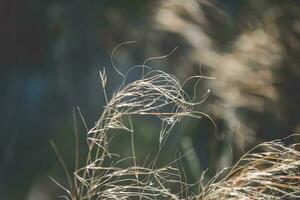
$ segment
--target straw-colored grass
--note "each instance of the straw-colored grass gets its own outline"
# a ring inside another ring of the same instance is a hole
[[[170,132],[176,123],[183,117],[189,117],[200,118],[203,116],[209,117],[203,113],[193,111],[193,106],[199,104],[207,97],[208,93],[199,102],[194,102],[182,88],[182,84],[174,77],[161,71],[155,70],[143,75],[142,78],[126,85],[122,84],[121,88],[116,92],[106,106],[100,118],[94,127],[88,133],[89,154],[87,160],[87,165],[74,173],[79,182],[76,186],[79,199],[133,199],[137,198],[142,199],[182,199],[182,192],[172,193],[170,188],[174,185],[187,188],[187,183],[183,183],[178,170],[173,166],[175,162],[159,169],[154,168],[156,160],[150,166],[146,167],[137,164],[135,158],[134,146],[133,141],[130,147],[132,150],[132,158],[124,158],[127,159],[132,159],[132,165],[127,168],[122,168],[118,167],[123,159],[114,163],[110,162],[115,155],[110,152],[109,144],[114,134],[111,130],[118,129],[129,133],[129,137],[133,137],[134,132],[131,117],[135,115],[145,115],[157,117],[161,120],[161,130],[159,136],[159,147],[158,152],[161,150]],[[100,73],[102,85],[105,92],[106,78],[105,71]]]
[[[300,199],[300,159],[299,144],[294,144],[286,147],[281,140],[276,140],[278,141],[266,142],[257,146],[241,158],[230,170],[227,176],[216,183],[214,178],[203,190],[200,195],[199,199],[203,200],[218,199],[256,199],[260,200],[271,199]]]
[[[204,116],[210,118],[204,113],[194,110],[194,106],[203,102],[209,93],[205,94],[197,103],[194,97],[190,97],[183,89],[185,82],[181,83],[172,75],[156,70],[144,74],[145,66],[141,66],[143,71],[141,79],[125,85],[125,78],[120,88],[108,101],[106,90],[107,77],[105,71],[100,72],[101,81],[107,105],[95,126],[87,134],[88,148],[88,153],[85,166],[74,172],[74,183],[69,190],[65,189],[67,194],[64,198],[73,200],[78,199],[82,200],[89,199],[113,199],[117,200],[124,199],[176,199],[251,199],[285,199],[300,198],[300,152],[296,150],[297,144],[285,147],[281,141],[266,142],[258,146],[241,158],[232,168],[223,170],[203,186],[201,179],[198,184],[201,190],[195,194],[189,191],[190,187],[195,185],[186,183],[185,178],[177,167],[176,161],[159,168],[155,168],[156,157],[149,166],[144,166],[136,162],[133,138],[134,134],[131,117],[137,115],[147,115],[159,118],[161,122],[161,129],[158,140],[159,146],[157,157],[168,137],[174,125],[184,117],[200,118]],[[110,142],[115,135],[114,129],[123,130],[132,139],[129,147],[132,151],[132,158],[122,158],[110,151]],[[124,161],[132,160],[132,166],[123,167]],[[192,78],[204,78],[201,76]],[[226,174],[225,178],[220,178]],[[59,186],[63,187],[55,181]]]

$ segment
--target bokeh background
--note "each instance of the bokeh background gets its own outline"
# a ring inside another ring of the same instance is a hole
[[[214,135],[214,126],[208,119],[198,120],[186,119],[172,132],[165,149],[158,162],[162,164],[174,159],[176,151],[191,152],[183,160],[190,181],[196,181],[203,171],[208,168],[208,177],[216,171],[230,165],[245,151],[259,142],[285,137],[299,132],[300,114],[300,2],[295,0],[280,1],[274,0],[218,0],[214,1],[202,0],[148,0],[109,0],[73,1],[1,0],[0,5],[0,107],[0,200],[22,200],[55,199],[64,192],[49,179],[49,175],[61,183],[66,183],[65,175],[49,143],[50,138],[54,140],[71,172],[73,171],[75,146],[73,112],[79,106],[89,128],[97,121],[104,105],[104,99],[100,85],[99,70],[106,69],[108,76],[108,86],[107,91],[110,97],[121,83],[121,78],[113,69],[111,63],[111,54],[114,47],[123,42],[135,40],[136,43],[119,48],[114,57],[115,63],[120,71],[124,73],[133,66],[140,64],[148,57],[165,55],[178,46],[176,51],[165,59],[155,60],[148,63],[153,69],[158,69],[174,75],[181,81],[193,75],[201,74],[217,78],[213,80],[202,80],[197,90],[199,97],[210,88],[211,94],[207,100],[196,108],[212,117],[217,124],[218,134]],[[135,118],[137,156],[140,163],[149,155],[153,155],[158,141],[158,121],[150,118]],[[80,136],[80,160],[84,160],[86,148],[85,138],[86,132],[77,112],[77,125]],[[130,152],[129,141],[124,136],[120,136],[113,148],[117,151]],[[128,81],[139,79],[139,73],[134,71],[128,77]],[[192,94],[193,82],[185,89]]]

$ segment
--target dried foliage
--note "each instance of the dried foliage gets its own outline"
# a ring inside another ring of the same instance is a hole
[[[213,179],[203,190],[199,198],[207,200],[214,199],[257,199],[261,200],[270,199],[300,199],[300,152],[296,149],[299,148],[299,144],[295,144],[285,147],[282,141],[274,141],[272,142],[266,142],[257,146],[241,158],[230,170],[227,176],[220,181],[214,182],[216,178]],[[263,152],[259,152],[262,147]]]
[[[193,111],[193,106],[199,104],[206,98],[209,93],[205,94],[202,100],[194,102],[182,88],[182,84],[174,77],[161,71],[154,70],[144,75],[142,73],[142,78],[126,85],[124,81],[119,90],[115,93],[107,104],[99,120],[94,127],[88,133],[89,153],[86,166],[74,173],[78,181],[77,190],[77,194],[80,199],[164,199],[182,199],[189,185],[183,182],[178,169],[174,168],[174,162],[164,167],[155,169],[155,159],[149,167],[140,166],[136,163],[133,140],[131,145],[132,151],[132,158],[121,158],[116,161],[112,158],[119,156],[110,152],[109,143],[115,134],[111,131],[116,129],[131,133],[132,139],[134,131],[131,117],[135,115],[146,115],[158,117],[161,122],[161,129],[159,137],[159,146],[158,153],[161,150],[171,130],[174,126],[182,117],[187,116],[197,118],[204,116],[208,117],[204,113]],[[105,93],[105,87],[107,79],[105,71],[100,73],[101,82]],[[128,159],[132,159],[132,165],[125,168],[120,166],[123,161]],[[173,187],[182,188],[186,188],[174,193],[171,192]],[[144,74],[145,66],[142,66]],[[185,195],[184,199],[190,198]],[[104,98],[108,99],[106,93]],[[200,76],[198,78],[204,78]]]
[[[78,199],[82,200],[89,199],[174,199],[197,199],[201,200],[220,199],[283,199],[300,198],[300,153],[297,149],[298,143],[285,147],[281,141],[266,142],[256,147],[247,153],[231,168],[222,170],[212,179],[204,184],[202,178],[198,183],[192,184],[186,183],[186,177],[179,171],[177,160],[163,167],[155,168],[156,157],[149,166],[139,165],[136,160],[133,139],[131,141],[132,157],[124,158],[110,152],[110,142],[115,134],[112,130],[117,129],[129,133],[129,137],[133,138],[134,133],[131,116],[136,115],[148,115],[158,117],[161,121],[161,130],[159,138],[159,153],[173,127],[184,116],[199,118],[206,115],[200,112],[193,111],[193,107],[203,101],[208,95],[207,93],[202,100],[195,102],[195,98],[190,98],[182,88],[185,83],[181,84],[175,77],[161,71],[150,71],[140,79],[125,85],[125,80],[120,88],[107,103],[103,112],[95,127],[90,130],[87,137],[89,150],[85,166],[74,172],[74,186],[67,190],[57,182],[52,180],[69,194],[61,197],[74,200]],[[107,80],[105,70],[99,74],[105,94],[105,87]],[[193,193],[190,188],[196,186],[200,189],[197,193]],[[132,160],[131,166],[124,166],[124,161]],[[204,78],[200,76],[196,78]]]

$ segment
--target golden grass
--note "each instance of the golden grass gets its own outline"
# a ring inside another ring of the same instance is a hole
[[[156,70],[144,74],[145,65],[142,65],[143,73],[141,79],[125,85],[125,76],[120,88],[108,101],[106,90],[107,77],[105,71],[100,72],[100,76],[105,98],[107,103],[101,116],[94,127],[88,131],[87,140],[89,149],[85,165],[74,172],[74,180],[69,191],[53,179],[53,181],[68,193],[62,198],[75,200],[112,199],[129,199],[172,199],[176,200],[187,199],[209,200],[214,199],[292,199],[300,198],[300,153],[296,148],[298,144],[286,146],[280,141],[267,142],[259,145],[246,154],[231,168],[222,170],[212,179],[204,185],[201,180],[193,184],[189,184],[178,168],[177,160],[163,167],[155,168],[156,157],[149,166],[144,166],[137,163],[135,153],[133,138],[135,133],[132,124],[132,116],[139,115],[147,115],[159,118],[161,122],[161,129],[158,140],[159,144],[158,155],[165,143],[174,125],[184,117],[200,118],[204,116],[210,118],[204,113],[194,110],[194,106],[200,104],[207,98],[209,91],[198,101],[191,97],[183,90],[183,85],[187,82],[181,83],[172,75]],[[122,158],[110,151],[110,142],[115,135],[112,130],[116,129],[126,131],[131,140],[132,157]],[[189,188],[198,184],[200,189],[196,194],[191,192]],[[131,160],[132,165],[124,167],[123,163]],[[202,79],[203,75],[191,78]]]

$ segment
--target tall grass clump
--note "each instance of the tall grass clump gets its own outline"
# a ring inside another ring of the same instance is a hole
[[[181,173],[181,169],[177,162],[180,158],[162,167],[156,167],[156,161],[173,127],[184,117],[200,118],[205,117],[212,119],[204,113],[194,110],[195,106],[203,102],[208,95],[209,91],[197,101],[195,96],[191,98],[183,88],[184,84],[191,79],[195,78],[199,80],[207,77],[199,76],[188,79],[182,83],[173,76],[162,71],[156,70],[149,70],[143,63],[141,79],[125,84],[126,76],[116,70],[124,79],[120,87],[109,99],[106,93],[107,76],[105,70],[100,72],[100,78],[106,102],[103,112],[93,128],[88,131],[87,136],[88,152],[84,166],[75,170],[73,180],[68,190],[55,181],[61,187],[66,191],[65,199],[80,200],[92,200],[96,199],[115,200],[143,199],[148,200],[153,199],[172,199],[176,200],[185,199],[205,200],[210,199],[285,199],[300,198],[300,152],[296,149],[297,145],[285,146],[280,140],[261,144],[246,154],[231,168],[222,170],[212,179],[204,184],[201,178],[197,183],[189,184],[186,180],[185,173]],[[157,154],[151,162],[146,165],[138,163],[135,155],[133,122],[132,116],[156,116],[160,121],[161,128],[159,133]],[[116,136],[115,130],[122,131],[132,139],[129,147],[132,153],[131,157],[124,157],[111,152],[111,140]],[[196,192],[189,189],[196,187],[200,189]],[[127,161],[131,161],[131,165],[126,166]],[[195,89],[198,83],[196,80]]]
[[[131,117],[135,115],[142,115],[154,116],[160,119],[161,124],[161,128],[158,141],[159,145],[158,153],[162,149],[170,132],[176,123],[186,116],[198,118],[206,114],[199,112],[193,111],[193,106],[202,102],[193,102],[182,88],[182,86],[176,78],[162,71],[154,70],[142,76],[142,78],[121,87],[112,97],[110,101],[108,101],[100,118],[94,127],[88,133],[87,141],[88,139],[89,150],[86,165],[74,173],[79,183],[75,186],[80,190],[76,191],[80,199],[182,199],[181,190],[177,193],[171,193],[172,185],[177,185],[183,188],[188,188],[187,183],[182,182],[178,169],[174,167],[174,163],[158,169],[154,168],[157,156],[149,167],[141,166],[136,162],[133,139],[131,145],[132,153],[132,157],[121,159],[113,163],[108,161],[117,156],[110,152],[110,142],[115,134],[111,131],[116,129],[125,131],[129,133],[129,137],[133,138],[134,131]],[[121,168],[117,166],[125,160],[123,159],[132,159],[132,166],[125,168]],[[100,75],[103,88],[105,88],[107,78],[104,70]]]
[[[299,144],[297,143],[287,146],[280,139],[275,141],[262,143],[254,148],[243,156],[233,167],[229,168],[226,177],[218,181],[214,181],[218,176],[211,180],[208,185],[204,187],[200,195],[199,200],[232,199],[255,199],[260,200],[271,199],[273,200],[278,199],[300,199],[300,159]]]

